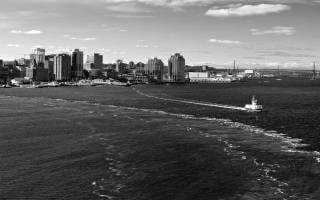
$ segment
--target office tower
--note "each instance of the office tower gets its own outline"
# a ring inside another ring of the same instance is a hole
[[[77,80],[82,78],[83,76],[83,52],[76,48],[72,54],[71,60],[72,58],[71,75],[73,80]]]
[[[87,56],[87,60],[85,65],[85,69],[91,71],[89,70],[97,69],[101,69],[103,66],[103,55],[96,53],[92,54],[94,55],[89,55]]]
[[[138,62],[136,65],[136,72],[139,73],[144,74],[145,72],[145,64],[141,62]]]
[[[131,70],[135,69],[135,63],[132,61],[130,61],[129,64],[129,69]]]
[[[55,80],[60,81],[70,81],[71,77],[71,56],[67,54],[60,54],[55,56],[54,57],[54,70]]]
[[[123,69],[122,68],[123,61],[119,59],[119,60],[116,61],[116,70],[115,68],[116,72],[120,73]]]
[[[45,49],[40,48],[36,48],[38,49],[35,49],[33,54],[30,55],[30,59],[32,64],[31,67],[35,68],[40,67],[44,67],[45,59]]]
[[[149,59],[147,64],[146,67],[146,73],[151,77],[154,79],[161,81],[163,80],[164,63],[159,59],[155,58],[153,59]]]
[[[8,81],[9,75],[9,71],[8,69],[4,67],[4,64],[3,60],[0,60],[0,83],[6,83]]]
[[[49,79],[49,70],[45,68],[45,49],[40,48],[36,48],[38,49],[35,49],[33,54],[30,54],[30,63],[29,68],[26,69],[26,77],[27,77],[35,81],[40,81],[38,82],[44,81],[48,81]]]
[[[185,80],[185,60],[181,54],[177,53],[173,55],[172,55],[168,62],[168,74],[170,81],[177,82],[184,82]]]
[[[54,80],[54,59],[55,55],[53,54],[51,55],[46,55],[45,58],[45,63],[44,68],[48,70],[49,76],[49,80],[52,80],[50,81]]]
[[[35,48],[36,60],[38,63],[44,63],[45,59],[45,49],[39,48],[37,48],[36,50]]]
[[[103,55],[96,53],[94,55],[94,64],[96,68],[101,68],[103,65]]]

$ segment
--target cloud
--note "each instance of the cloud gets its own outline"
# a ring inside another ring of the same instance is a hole
[[[9,44],[6,46],[11,47],[20,47],[20,45],[18,44]]]
[[[137,5],[136,3],[123,3],[119,4],[115,4],[109,5],[106,7],[107,10],[115,12],[126,13],[146,13],[150,12],[150,11]]]
[[[116,5],[119,4],[141,4],[155,6],[167,7],[179,10],[179,8],[183,7],[194,6],[210,6],[219,5],[240,4],[238,3],[245,4],[250,4],[254,5],[261,4],[313,4],[319,2],[319,0],[98,0],[106,4]]]
[[[74,37],[68,34],[64,34],[66,35],[63,35],[63,37],[68,38],[71,40],[86,41],[93,41],[97,39],[94,37],[90,37],[82,38]]]
[[[229,40],[221,40],[212,38],[213,39],[208,40],[210,41],[208,42],[221,44],[234,45],[238,45],[243,44],[243,43],[239,41]]]
[[[102,1],[108,4],[128,3],[142,3],[148,5],[156,6],[169,7],[179,7],[184,6],[203,5],[207,5],[214,2],[211,0],[104,0]]]
[[[84,38],[80,40],[87,41],[92,41],[97,39],[93,37],[89,38]]]
[[[234,4],[240,3],[247,4],[279,4],[292,4],[290,3],[308,4],[317,2],[320,0],[99,0],[107,4],[114,4],[135,3],[133,4],[142,3],[147,5],[158,6],[176,8],[176,7],[197,6],[219,5]]]
[[[245,16],[260,15],[264,15],[272,13],[279,13],[283,11],[290,10],[291,8],[290,6],[282,4],[267,4],[249,5],[235,4],[231,4],[226,7],[214,7],[208,10],[206,13],[207,16],[216,17],[240,17]]]
[[[17,30],[11,30],[11,33],[14,34],[20,34],[33,35],[37,35],[42,34],[44,33],[40,30],[31,30],[27,31]]]
[[[297,32],[296,31],[294,27],[275,26],[270,29],[266,30],[252,29],[250,30],[252,35],[264,35],[268,34],[279,35],[284,35],[288,36],[293,35]]]
[[[137,44],[136,47],[139,48],[149,48],[149,45],[139,44]]]
[[[267,57],[275,57],[292,58],[314,58],[317,56],[315,55],[304,53],[293,53],[285,51],[277,50],[273,51],[265,50],[255,52],[260,56]]]

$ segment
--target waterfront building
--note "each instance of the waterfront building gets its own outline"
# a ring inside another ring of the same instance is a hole
[[[127,64],[126,64],[121,60],[120,59],[116,61],[116,70],[115,68],[116,72],[119,72],[117,73],[122,74],[127,73],[128,69],[127,71]]]
[[[92,54],[94,55],[89,55],[87,56],[87,60],[85,65],[85,69],[89,71],[91,71],[93,69],[101,69],[103,66],[103,55],[96,53]]]
[[[17,65],[20,66],[24,66],[25,67],[30,66],[30,59],[21,58],[16,60],[17,61]]]
[[[67,54],[59,54],[54,57],[54,70],[55,80],[60,81],[70,81],[71,79],[71,56]]]
[[[36,61],[32,63],[35,65],[33,67],[37,68],[38,67],[44,67],[45,59],[45,49],[40,48],[36,48],[38,49],[35,49],[33,54],[30,55],[30,60]]]
[[[34,81],[41,82],[45,82],[49,81],[49,73],[48,69],[42,68],[38,67],[40,68],[32,68],[30,67],[26,69],[26,76],[27,78],[32,80]]]
[[[55,54],[50,54],[52,55],[46,55],[45,58],[45,64],[44,68],[48,70],[49,76],[49,80],[53,81],[54,79],[54,60]]]
[[[160,81],[164,80],[163,79],[164,66],[163,62],[159,59],[157,58],[153,58],[155,59],[149,59],[146,65],[146,70],[145,70],[147,75],[153,79]]]
[[[136,73],[145,74],[145,64],[141,62],[138,62],[136,65]]]
[[[172,55],[169,60],[168,63],[168,75],[169,81],[176,82],[184,82],[185,80],[185,60],[183,56],[178,53]]]
[[[71,61],[72,59],[71,63],[72,61],[71,70],[71,75],[73,80],[77,80],[82,78],[83,76],[83,52],[76,48],[72,54]],[[98,58],[101,59],[101,66],[102,64],[102,60],[103,58]],[[102,57],[102,55],[100,56]]]
[[[134,70],[135,68],[135,63],[132,61],[130,61],[129,64],[129,68],[130,70]]]
[[[45,49],[40,48],[36,48],[38,49],[35,49],[33,54],[30,54],[30,63],[29,68],[26,69],[26,77],[34,81],[42,82],[43,81],[48,81],[49,79],[49,69],[46,69],[45,66]]]
[[[8,69],[4,67],[4,64],[2,60],[0,60],[0,83],[6,83],[9,77],[9,71]]]

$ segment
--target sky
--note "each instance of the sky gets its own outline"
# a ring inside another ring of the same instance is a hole
[[[182,53],[188,65],[202,64],[231,65],[235,59],[240,67],[275,67],[279,65],[285,68],[311,68],[313,61],[320,62],[320,0],[177,0],[0,0],[0,59],[9,60],[23,57],[27,58],[34,48],[41,47],[46,49],[47,53],[54,53],[69,52],[76,48],[81,48],[87,55],[96,52],[104,54],[104,63],[111,63],[118,59],[137,62],[139,61],[146,62],[148,58],[157,57],[161,59],[166,63],[171,54]]]

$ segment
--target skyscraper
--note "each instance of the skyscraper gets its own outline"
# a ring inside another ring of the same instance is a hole
[[[121,60],[120,59],[116,61],[116,70],[115,68],[116,72],[118,72],[119,74],[123,74],[127,72],[128,71],[127,68],[127,64],[126,64]]]
[[[87,60],[85,65],[85,69],[91,71],[89,70],[96,69],[101,69],[103,66],[103,55],[96,53],[92,54],[94,55],[89,55],[87,56]]]
[[[83,76],[83,52],[76,48],[72,54],[71,60],[72,58],[71,75],[73,80],[81,79]]]
[[[138,73],[144,74],[145,72],[145,64],[141,62],[138,62],[136,65],[137,74]]]
[[[45,58],[45,63],[44,68],[47,69],[48,69],[49,76],[49,80],[54,80],[54,59],[55,55],[53,54],[51,55],[46,55]]]
[[[54,57],[54,70],[55,80],[60,81],[69,81],[71,78],[71,56],[67,54],[59,54]]]
[[[159,59],[157,58],[153,58],[155,59],[149,59],[147,64],[146,67],[146,73],[151,77],[154,79],[161,81],[163,80],[163,76],[164,66],[163,62]]]
[[[177,82],[184,82],[185,80],[185,74],[184,76],[185,70],[185,60],[183,56],[178,53],[177,53],[173,55],[172,55],[169,60],[168,63],[168,76],[170,81]]]
[[[45,59],[45,49],[39,48],[38,48],[34,50],[34,58],[37,64],[37,66],[44,67]]]
[[[48,81],[49,77],[49,73],[48,69],[45,69],[45,49],[40,48],[36,48],[38,49],[35,49],[33,54],[30,54],[30,64],[29,68],[26,69],[26,76],[35,81]]]

